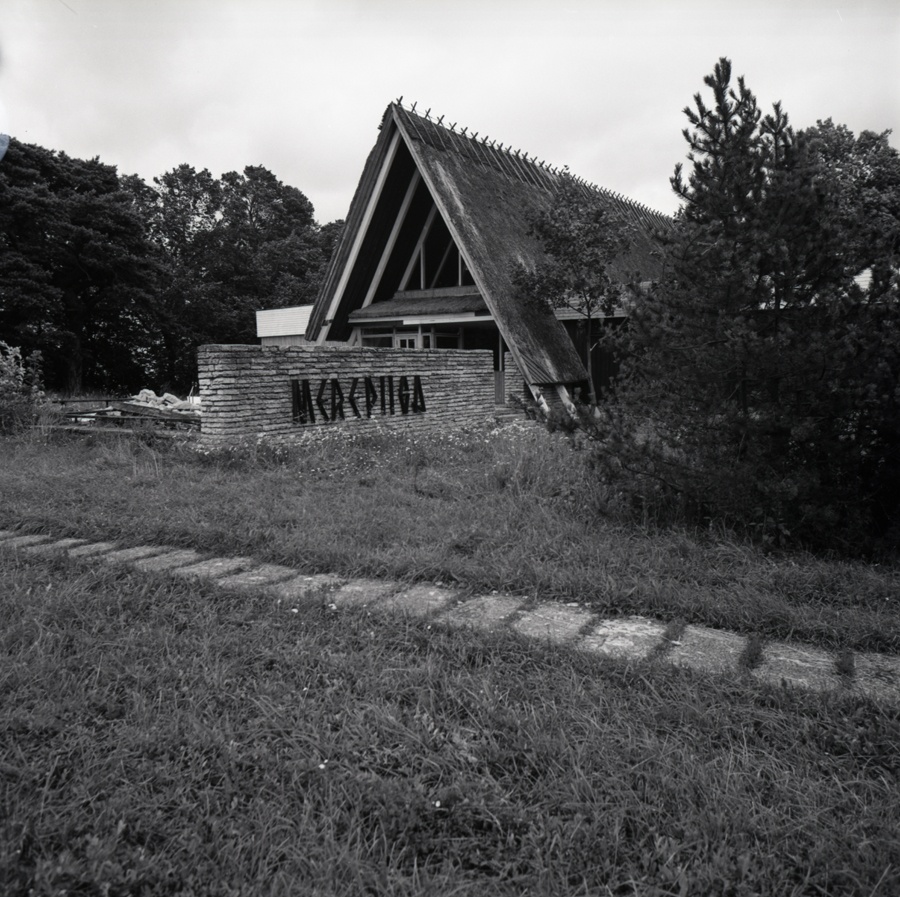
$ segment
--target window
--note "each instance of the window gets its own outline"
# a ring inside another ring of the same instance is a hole
[[[453,331],[434,331],[435,348],[440,349],[456,349],[463,348],[461,334],[461,329]]]
[[[360,345],[364,347],[373,348],[391,348],[393,345],[393,328],[369,328],[362,330],[360,337]]]
[[[416,327],[401,328],[395,327],[363,328],[359,333],[359,345],[370,348],[428,349],[463,349],[462,328],[449,328],[439,329],[432,325],[420,325]]]

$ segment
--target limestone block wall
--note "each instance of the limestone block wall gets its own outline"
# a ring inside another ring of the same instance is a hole
[[[198,350],[199,385],[203,411],[202,432],[205,439],[220,441],[256,436],[289,437],[311,427],[332,426],[354,427],[395,426],[429,429],[482,422],[494,409],[493,357],[490,350],[423,350],[298,346],[206,345]]]
[[[522,401],[528,406],[534,401],[533,395],[526,383],[523,375],[517,366],[511,354],[507,352],[504,356],[504,388],[506,403],[516,405],[515,399]],[[551,386],[541,387],[541,392],[549,409],[554,410],[562,414],[566,413],[565,407],[556,389]]]
[[[504,392],[507,404],[509,404],[511,397],[523,402],[527,402],[531,401],[531,395],[525,383],[525,380],[514,359],[511,353],[505,351],[504,356]]]

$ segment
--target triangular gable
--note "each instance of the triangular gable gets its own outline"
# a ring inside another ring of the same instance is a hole
[[[349,314],[370,304],[389,300],[403,285],[411,239],[422,234],[429,217],[437,214],[440,227],[449,233],[514,358],[527,380],[533,384],[574,383],[587,376],[566,332],[550,310],[538,303],[525,303],[516,293],[512,282],[516,263],[535,264],[541,256],[540,247],[528,231],[533,213],[548,206],[561,174],[514,154],[442,126],[393,104],[387,108],[377,143],[370,154],[351,206],[343,237],[334,255],[312,315],[307,339],[347,340],[350,332]],[[655,215],[640,207],[609,195],[610,200],[632,215]],[[658,215],[659,221],[643,221],[644,226],[667,221]]]
[[[448,229],[464,255],[481,294],[517,364],[528,382],[535,384],[571,383],[586,379],[586,371],[567,334],[550,309],[541,303],[525,303],[517,296],[513,283],[516,262],[529,260],[526,254],[535,244],[528,234],[530,215],[539,199],[546,202],[547,190],[523,163],[521,173],[500,168],[489,151],[476,155],[483,145],[423,120],[396,106],[394,116]]]

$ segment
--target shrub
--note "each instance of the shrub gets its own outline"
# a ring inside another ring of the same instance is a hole
[[[32,422],[39,407],[43,402],[40,371],[40,353],[34,352],[26,364],[22,357],[21,350],[0,340],[0,432],[10,432],[18,430]]]

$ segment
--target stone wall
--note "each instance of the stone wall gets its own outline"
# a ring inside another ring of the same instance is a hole
[[[504,352],[504,391],[506,404],[510,404],[512,399],[513,407],[520,408],[522,403],[528,403],[532,402],[532,396],[518,367],[511,353]]]
[[[370,427],[376,424],[428,429],[482,422],[494,411],[493,356],[489,350],[426,350],[314,347],[310,346],[280,347],[240,345],[206,345],[198,350],[199,385],[203,411],[202,432],[205,439],[220,441],[256,436],[287,437],[318,426]]]
[[[507,352],[504,356],[504,388],[506,404],[518,408],[522,402],[527,407],[532,406],[534,402],[534,396],[526,383],[511,354]],[[568,414],[556,388],[552,386],[540,387],[542,396],[549,410],[561,414]]]

